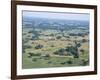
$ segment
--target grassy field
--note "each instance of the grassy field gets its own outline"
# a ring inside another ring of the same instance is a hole
[[[79,58],[74,58],[73,55],[55,55],[54,52],[59,51],[57,50],[63,49],[65,50],[66,48],[66,47],[70,46],[74,46],[75,44],[74,40],[75,41],[79,42],[83,39],[89,40],[88,39],[88,35],[87,35],[83,37],[74,36],[66,37],[68,38],[63,37],[59,39],[54,38],[60,35],[63,35],[59,32],[58,34],[55,30],[54,32],[49,30],[47,31],[42,31],[38,33],[40,33],[39,38],[35,40],[31,39],[34,34],[30,32],[29,34],[29,31],[33,30],[30,28],[23,28],[23,45],[26,46],[24,45],[28,46],[28,47],[24,49],[24,51],[22,55],[22,68],[24,69],[37,68],[41,68],[58,67],[67,67],[72,66],[70,67],[77,66],[84,66],[89,65],[89,41],[83,42],[81,42],[81,46],[78,48]],[[40,45],[41,48],[36,48],[37,45]],[[64,52],[66,54],[69,52],[65,51]],[[44,40],[44,35],[46,35],[46,37]],[[53,34],[51,37],[50,34]],[[84,51],[81,50],[83,49]],[[42,44],[42,48],[41,46]]]

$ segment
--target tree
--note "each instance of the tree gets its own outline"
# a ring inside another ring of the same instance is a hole
[[[65,36],[67,38],[71,38],[69,36]]]
[[[84,49],[80,49],[80,51],[84,56],[85,50]]]
[[[79,58],[78,49],[76,46],[68,46],[67,48],[66,46],[66,51],[69,52],[74,55],[74,58]]]
[[[62,48],[54,52],[55,55],[64,55],[65,49]]]
[[[61,36],[58,36],[55,38],[60,39],[61,39]]]
[[[50,34],[50,36],[54,36],[54,34]]]
[[[88,60],[84,60],[83,58],[82,63],[82,65],[85,66],[87,65],[89,61]]]
[[[30,31],[27,33],[32,33],[34,31]]]
[[[51,47],[56,47],[53,45],[51,45]]]
[[[43,48],[43,45],[39,45],[41,44],[37,45],[36,44],[35,49],[39,49]]]
[[[37,58],[33,58],[32,61],[36,62],[37,60]]]
[[[80,52],[84,53],[84,49],[81,49]]]
[[[64,55],[65,48],[64,50],[63,48],[58,50],[59,55]]]
[[[72,60],[68,60],[67,62],[68,64],[72,64],[74,62]]]
[[[28,54],[30,55],[27,57],[31,58],[33,55],[33,53],[29,52]]]
[[[83,44],[84,42],[88,42],[87,41],[86,39],[82,39]]]
[[[77,36],[77,34],[71,33],[70,32],[69,36]]]
[[[53,54],[58,55],[58,51],[54,51],[56,52],[53,52]]]
[[[76,47],[74,47],[74,51],[73,49],[72,54],[74,54],[74,58],[79,58],[78,48]]]
[[[76,41],[75,40],[75,45],[76,47],[80,47],[81,45],[81,43],[79,43]]]
[[[50,56],[51,55],[47,54],[44,56],[49,58]]]

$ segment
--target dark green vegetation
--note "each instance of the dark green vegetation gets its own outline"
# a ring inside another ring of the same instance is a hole
[[[22,67],[23,69],[36,68],[41,68],[58,67],[65,67],[72,66],[70,67],[77,66],[85,66],[89,65],[89,35],[88,22],[82,21],[66,21],[48,20],[36,19],[35,21],[33,20],[29,20],[29,22],[25,23],[25,21],[23,22],[22,41],[23,41],[22,48]]]

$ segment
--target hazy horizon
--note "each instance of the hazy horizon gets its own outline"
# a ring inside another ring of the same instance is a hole
[[[74,13],[60,12],[49,12],[35,11],[23,11],[22,14],[23,17],[30,17],[35,18],[33,17],[37,18],[41,18],[52,19],[58,19],[71,20],[78,20],[89,21],[90,19],[90,15],[87,13]]]

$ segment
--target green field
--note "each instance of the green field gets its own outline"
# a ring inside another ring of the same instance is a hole
[[[32,32],[33,29],[31,28],[23,28],[23,34],[22,32],[23,38],[23,46],[22,63],[22,68],[24,69],[37,68],[41,68],[58,67],[67,67],[72,66],[70,67],[77,66],[84,66],[89,65],[89,46],[88,35],[82,36],[84,37],[74,36],[69,36],[68,34],[70,31],[69,32],[65,30],[66,31],[62,32],[54,30],[49,30],[51,29],[45,30],[40,30]],[[66,47],[70,47],[70,49],[74,50],[78,51],[73,53],[72,53],[66,49],[68,48]],[[74,47],[79,44],[80,46],[78,47]],[[34,35],[38,35],[36,36],[34,38]],[[73,47],[75,48],[72,48]],[[75,57],[76,56],[78,57]]]

